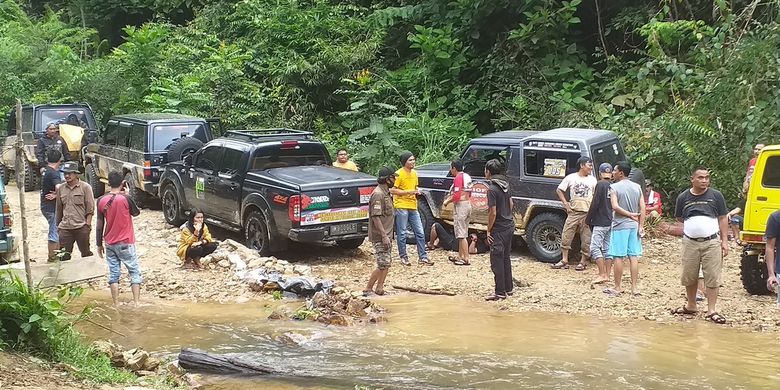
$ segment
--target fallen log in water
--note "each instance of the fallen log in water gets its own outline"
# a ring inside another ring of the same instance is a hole
[[[272,368],[259,364],[254,363],[238,358],[215,354],[211,354],[202,350],[183,348],[178,356],[179,366],[187,370],[209,373],[227,375],[235,374],[248,375],[265,375],[275,373]]]
[[[419,288],[408,287],[395,285],[392,285],[393,288],[396,289],[412,292],[431,295],[440,295],[455,296],[456,293],[448,291],[443,291],[431,290]]]

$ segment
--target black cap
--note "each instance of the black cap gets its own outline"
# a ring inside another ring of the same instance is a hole
[[[402,152],[400,156],[400,160],[401,166],[405,166],[405,165],[409,158],[410,158],[414,155],[410,152]]]
[[[68,173],[78,173],[79,171],[78,166],[76,162],[68,161],[70,162],[65,162],[62,166],[62,171]]]

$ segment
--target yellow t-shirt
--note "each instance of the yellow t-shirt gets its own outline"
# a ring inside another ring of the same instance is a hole
[[[417,189],[418,185],[418,179],[416,171],[412,169],[408,173],[403,167],[396,172],[396,178],[394,187],[400,190],[407,191],[412,191]],[[394,195],[393,198],[394,207],[397,209],[417,210],[417,200],[416,195]]]
[[[336,161],[334,161],[332,165],[335,167],[354,171],[358,171],[358,168],[355,163],[350,160],[343,164],[339,163],[336,159]]]

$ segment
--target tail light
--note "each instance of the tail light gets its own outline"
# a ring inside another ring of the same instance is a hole
[[[144,168],[143,170],[144,174],[144,178],[150,178],[152,175],[151,166],[151,162],[149,161],[144,161]]]
[[[294,195],[289,197],[288,206],[288,215],[291,221],[296,222],[301,222],[301,197],[298,195]]]
[[[5,227],[11,227],[13,223],[12,215],[9,203],[5,202],[4,202],[2,207],[3,209],[3,222]]]
[[[751,242],[763,242],[764,240],[764,236],[759,234],[752,234],[742,233],[741,236],[742,241]]]
[[[298,148],[298,141],[282,141],[281,144],[281,149],[283,150],[287,150],[294,149]]]

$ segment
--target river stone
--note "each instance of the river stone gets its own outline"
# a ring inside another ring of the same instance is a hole
[[[312,304],[315,308],[319,308],[326,307],[329,305],[330,301],[330,297],[322,291],[317,291],[312,298]]]
[[[328,315],[319,317],[318,320],[327,324],[332,325],[345,326],[349,326],[352,324],[352,320],[348,317],[341,314],[335,313]]]
[[[268,317],[268,319],[276,320],[281,319],[285,319],[289,317],[289,311],[286,307],[282,306],[278,306],[280,307],[275,308],[272,312]]]
[[[364,310],[368,305],[366,302],[358,299],[352,299],[347,305],[347,310],[346,308],[348,314],[354,317],[364,317],[368,314]]]
[[[256,258],[252,258],[248,261],[247,266],[250,268],[259,268],[263,263],[263,261],[259,258],[258,258],[254,257]]]
[[[277,260],[276,263],[282,265],[287,266],[285,265],[289,265],[289,262],[285,260]]]
[[[168,372],[175,377],[179,377],[183,375],[184,375],[184,371],[179,365],[178,360],[174,360],[167,364],[166,367],[167,372]]]
[[[331,291],[332,294],[334,295],[338,295],[343,293],[346,291],[344,287],[334,287]]]
[[[299,275],[306,276],[304,275],[309,275],[311,271],[311,267],[304,265],[295,265],[293,268],[293,272]]]
[[[136,371],[143,370],[146,366],[146,361],[150,358],[149,353],[140,348],[136,348],[125,352],[123,356],[125,363],[124,367],[131,371]],[[156,363],[159,365],[159,362]]]
[[[264,267],[268,269],[270,269],[274,266],[274,262],[272,261],[267,261],[264,263]]]
[[[260,292],[264,290],[263,288],[264,286],[263,282],[262,282],[258,280],[253,280],[248,283],[248,285],[249,289],[254,292]]]

